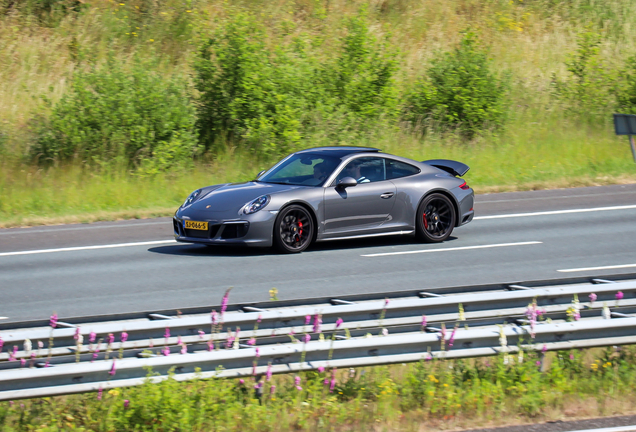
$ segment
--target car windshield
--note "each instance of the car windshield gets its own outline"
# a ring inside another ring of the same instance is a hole
[[[323,155],[324,154],[311,154],[304,153],[300,154],[294,154],[284,159],[260,177],[258,179],[259,182],[287,184],[293,185],[316,186],[321,186],[338,165],[341,161],[337,158]]]

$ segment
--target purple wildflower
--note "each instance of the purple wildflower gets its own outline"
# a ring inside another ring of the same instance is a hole
[[[50,325],[53,329],[56,328],[58,321],[58,316],[55,312],[51,317],[50,315],[50,321],[49,323]]]
[[[233,345],[235,338],[234,336],[231,336],[227,338],[226,343],[226,349],[230,349]]]
[[[182,348],[180,352],[182,354],[186,354],[187,352],[187,346],[186,344],[182,344]]]
[[[590,302],[594,303],[597,299],[597,295],[595,293],[591,293],[589,296]]]
[[[308,343],[311,339],[311,336],[309,334],[305,334],[303,337],[303,341],[304,343]]]
[[[101,387],[98,389],[97,400],[102,400],[103,389]]]
[[[127,409],[129,407],[130,401],[126,399],[127,400],[124,400],[123,404],[125,409]]]
[[[225,293],[223,297],[221,305],[221,309],[220,313],[222,318],[223,318],[225,311],[226,311],[229,299],[229,294],[232,288],[229,288]]]
[[[385,298],[384,304],[384,308],[386,308],[388,305],[390,301],[388,298]]]
[[[254,362],[253,365],[252,372],[252,376],[256,376],[256,362]]]
[[[113,360],[112,366],[109,372],[109,375],[114,376],[116,373],[116,362],[117,361]]]
[[[255,350],[255,357],[258,358],[260,357],[260,351],[258,347],[256,347]]]
[[[335,373],[335,372],[336,368],[332,369],[330,385],[329,390],[332,393],[335,388],[336,382]]]
[[[177,343],[177,345],[181,345],[183,343],[182,340],[181,336],[178,336]]]
[[[94,343],[96,339],[96,334],[95,332],[91,332],[89,335],[89,341],[90,343]]]
[[[296,388],[298,391],[302,391],[304,389],[300,386],[296,386]]]
[[[212,340],[207,341],[208,351],[212,351],[214,348],[214,344]]]
[[[325,369],[323,366],[319,366],[318,368],[318,372],[321,373],[322,373],[326,370]]]
[[[167,326],[164,333],[164,337],[167,341],[168,338],[170,338],[170,330]]]
[[[260,313],[257,318],[257,324],[260,324],[262,320],[262,317]]]
[[[25,367],[26,363],[26,359],[22,358],[20,360],[20,365],[21,367]]]
[[[251,338],[246,342],[248,344],[246,345],[254,346],[256,341],[257,340],[253,337]]]
[[[427,319],[425,315],[422,315],[422,319],[421,324],[423,329],[425,329],[427,326]]]
[[[317,314],[314,316],[313,331],[315,333],[320,333],[321,331],[321,326],[322,322],[321,315]]]
[[[574,360],[574,355],[572,354],[569,355],[570,360]]]
[[[127,341],[128,337],[128,333],[125,331],[124,330],[121,334],[120,339],[121,343],[123,343]]]
[[[326,387],[327,384],[328,386],[330,381],[328,377],[326,377],[323,382],[323,383]]]
[[[291,337],[293,337],[295,334],[296,333],[292,330],[294,329],[290,330],[289,334],[287,334]]]
[[[448,342],[448,345],[449,349],[453,347],[455,337],[456,333],[458,327],[456,326],[455,326],[451,334],[450,338]]]
[[[217,325],[218,323],[218,316],[216,311],[214,309],[211,313],[211,321],[212,325]]]
[[[275,394],[276,386],[272,384],[270,387],[270,395],[274,395]]]
[[[167,346],[163,348],[162,353],[165,356],[169,356],[170,354],[170,350]]]
[[[541,351],[543,353],[545,353],[548,349],[546,344],[544,344]]]
[[[299,386],[301,382],[301,378],[299,376],[295,376],[294,380],[294,384],[295,386]]]
[[[266,380],[269,381],[271,379],[272,375],[272,368],[271,363],[272,362],[268,363],[268,367],[266,373]]]
[[[336,329],[337,329],[342,325],[343,321],[341,318],[338,318],[336,322]]]
[[[622,291],[618,291],[615,295],[616,300],[620,300],[624,297],[624,293]]]
[[[199,337],[201,339],[203,339],[205,336],[205,332],[201,330],[198,331]]]
[[[541,361],[539,360],[537,360],[535,364],[537,365],[535,366],[541,366]]]
[[[306,315],[304,324],[305,326],[310,324],[311,320],[311,315]]]
[[[77,341],[80,335],[81,329],[80,331],[80,327],[76,327],[74,335],[74,340],[76,340]]]
[[[4,342],[0,336],[0,351],[2,351],[2,348],[4,344]]]
[[[109,333],[107,337],[107,341],[109,345],[113,343],[115,339],[115,337],[113,333]]]
[[[580,316],[580,311],[577,309],[576,309],[573,315],[574,320],[576,321],[580,320],[581,314]]]
[[[244,385],[245,383],[244,379],[240,379],[239,382],[240,385]]]
[[[98,357],[100,351],[99,349],[99,345],[98,345],[93,353],[92,357],[91,362],[94,362]]]

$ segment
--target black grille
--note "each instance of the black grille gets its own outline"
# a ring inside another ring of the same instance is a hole
[[[244,223],[245,224],[229,224],[225,225],[222,233],[221,234],[221,239],[233,239],[243,237],[247,234],[248,224]]]
[[[209,237],[209,229],[207,230],[201,230],[185,229],[185,235],[186,237],[197,238],[203,238],[208,239]]]

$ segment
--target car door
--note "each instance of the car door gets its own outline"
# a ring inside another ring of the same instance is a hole
[[[324,199],[324,234],[326,238],[345,235],[381,232],[381,225],[389,219],[396,199],[396,188],[394,184],[386,179],[386,170],[384,157],[361,157],[355,159],[345,166],[336,178],[334,184],[325,188]],[[360,182],[355,186],[344,189],[336,187],[337,181],[345,176],[354,176],[353,171],[350,164],[358,164],[359,169],[356,180]]]

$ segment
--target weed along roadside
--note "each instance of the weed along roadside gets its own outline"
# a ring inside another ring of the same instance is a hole
[[[4,430],[67,430],[73,428],[92,430],[235,430],[262,431],[309,430],[412,430],[439,430],[476,427],[482,425],[505,425],[612,415],[633,412],[636,381],[636,350],[632,347],[614,347],[605,349],[559,351],[543,356],[541,352],[521,352],[515,355],[463,360],[433,360],[410,364],[338,370],[328,370],[240,379],[217,379],[180,382],[171,379],[155,384],[149,382],[138,387],[103,390],[86,394],[14,401],[0,403],[0,422]]]

